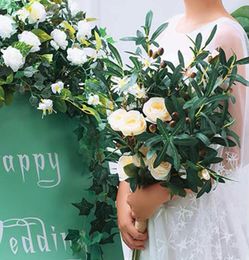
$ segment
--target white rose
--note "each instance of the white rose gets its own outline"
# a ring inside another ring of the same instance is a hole
[[[130,177],[126,174],[126,173],[124,169],[124,167],[128,165],[133,163],[133,158],[132,156],[124,155],[120,157],[117,165],[117,169],[119,177],[120,182],[121,181],[124,181]]]
[[[25,59],[19,50],[10,46],[8,48],[4,50],[2,48],[1,52],[4,54],[2,56],[5,64],[6,66],[11,68],[14,72],[18,71],[21,67],[22,68],[25,63]]]
[[[88,98],[87,104],[88,103],[90,105],[91,105],[95,106],[100,104],[100,100],[98,95],[90,95]]]
[[[41,43],[39,39],[34,33],[27,31],[23,31],[22,33],[18,35],[18,38],[20,42],[24,42],[25,43],[28,45],[32,46],[32,50],[31,48],[30,52],[36,52],[40,50],[40,47]]]
[[[147,126],[146,121],[144,117],[139,111],[132,110],[126,113],[125,113],[120,123],[120,130],[123,134],[125,136],[135,136],[140,134],[146,131]]]
[[[27,9],[29,12],[29,23],[34,24],[32,23],[43,22],[47,19],[46,18],[47,14],[45,8],[41,3],[37,2],[33,2]]]
[[[5,15],[0,15],[0,37],[3,39],[11,37],[16,31],[16,25],[14,21],[11,16]]]
[[[61,81],[59,81],[51,85],[51,89],[54,94],[58,93],[59,95],[64,87],[64,83]]]
[[[172,167],[172,165],[168,162],[163,161],[158,167],[157,166],[155,169],[153,165],[157,157],[157,155],[155,154],[150,158],[152,159],[147,160],[147,162],[148,168],[152,176],[157,180],[167,180],[171,169]]]
[[[50,99],[42,99],[40,103],[39,104],[37,109],[40,110],[44,111],[43,112],[43,115],[41,116],[45,116],[48,111],[48,114],[51,114],[53,111],[53,101]]]
[[[20,9],[16,12],[13,14],[18,17],[18,19],[22,21],[23,22],[25,22],[27,18],[28,18],[30,14],[26,8],[21,8],[23,9]]]
[[[116,131],[120,131],[120,125],[122,120],[124,116],[127,112],[127,111],[123,109],[119,109],[115,111],[110,114],[108,118],[108,122],[113,130]]]
[[[207,181],[209,181],[211,177],[209,171],[207,169],[203,169],[203,170],[199,172],[199,176],[202,180],[203,179]]]
[[[152,123],[156,124],[157,120],[157,119],[161,119],[163,122],[168,121],[169,121],[172,119],[169,113],[166,108],[164,98],[156,97],[152,97],[154,98],[150,98],[144,105],[143,108],[143,112],[146,116],[146,120]]]
[[[67,59],[74,65],[80,65],[84,64],[87,60],[87,57],[83,49],[78,48],[76,47],[72,47],[74,48],[69,48],[67,51]]]
[[[92,33],[91,32],[93,28],[93,24],[90,22],[85,21],[87,20],[81,20],[83,21],[79,21],[77,27],[78,31],[76,36],[79,41],[82,41],[80,40],[85,39],[91,37]]]
[[[64,50],[66,49],[68,45],[67,36],[65,32],[61,30],[57,29],[54,29],[51,33],[51,37],[54,39],[50,42],[53,47],[57,50],[60,48]]]

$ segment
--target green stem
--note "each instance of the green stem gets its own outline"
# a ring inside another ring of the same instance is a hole
[[[140,255],[141,251],[139,250],[133,250],[132,259],[133,260],[139,260],[140,259]]]

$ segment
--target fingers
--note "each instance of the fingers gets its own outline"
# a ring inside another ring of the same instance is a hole
[[[134,225],[131,225],[127,226],[127,231],[130,235],[132,237],[137,240],[144,241],[148,239],[148,234],[147,232],[143,233],[139,232],[135,227]]]
[[[133,239],[128,233],[123,233],[122,236],[123,240],[128,247],[133,250],[136,249],[140,250],[144,250],[145,248],[145,241],[141,241]]]

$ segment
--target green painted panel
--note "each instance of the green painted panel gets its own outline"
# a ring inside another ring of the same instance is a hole
[[[64,241],[68,228],[79,229],[83,223],[82,219],[78,214],[77,209],[72,206],[71,202],[79,202],[83,195],[83,189],[86,184],[87,169],[85,169],[77,152],[78,146],[76,138],[73,133],[76,123],[72,120],[68,120],[66,115],[53,114],[42,119],[41,112],[30,106],[26,96],[19,96],[10,107],[4,107],[0,109],[0,206],[0,260],[59,260],[80,259],[80,256],[72,256],[69,242]],[[122,259],[119,238],[116,238],[116,244],[106,246],[104,259],[113,260]]]

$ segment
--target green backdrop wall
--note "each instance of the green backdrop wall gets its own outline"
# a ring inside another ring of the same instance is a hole
[[[42,119],[41,112],[31,107],[28,103],[28,98],[24,96],[18,96],[10,107],[4,107],[0,109],[0,232],[0,260],[62,260],[81,259],[80,256],[72,256],[70,242],[64,240],[68,229],[81,229],[83,222],[76,209],[72,206],[71,202],[79,202],[85,193],[83,189],[87,183],[87,172],[77,152],[77,142],[73,132],[76,122],[68,119],[66,115],[53,114]],[[117,260],[122,259],[119,239],[117,236],[115,245],[109,245],[104,248],[104,260]]]

